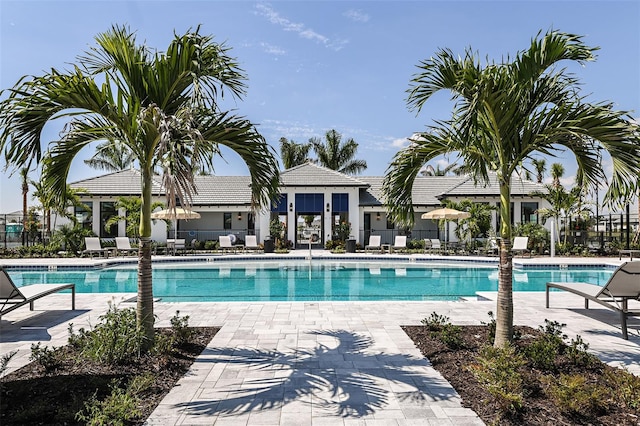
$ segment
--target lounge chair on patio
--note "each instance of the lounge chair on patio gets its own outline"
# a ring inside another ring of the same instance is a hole
[[[99,237],[85,237],[85,249],[81,254],[89,254],[92,259],[95,252],[99,255],[104,254],[108,259],[109,253],[109,249],[105,248],[102,248]]]
[[[130,241],[128,237],[115,237],[116,249],[116,254],[124,253],[124,255],[128,255],[129,253],[133,253],[133,254],[137,253],[138,249],[131,246]]]
[[[371,235],[369,239],[369,244],[365,246],[365,253],[370,250],[375,251],[382,251],[381,242],[381,236],[379,235]]]
[[[442,251],[442,245],[440,240],[438,239],[427,239],[425,243],[425,247],[429,252],[430,253],[441,253]],[[427,248],[428,245],[428,250]]]
[[[236,253],[236,247],[232,244],[231,239],[232,238],[228,235],[224,236],[219,236],[219,247],[220,251],[225,252],[231,252]]]
[[[72,290],[72,310],[75,310],[75,284],[70,283],[60,284],[35,284],[18,287],[16,286],[5,269],[0,267],[0,317],[24,305],[29,304],[32,311],[34,309],[33,302],[38,299],[53,293],[68,289]]]
[[[407,237],[405,236],[401,236],[397,235],[399,236],[395,236],[394,243],[392,247],[391,248],[392,251],[406,251],[407,249],[407,243],[406,245]]]
[[[261,251],[261,249],[257,242],[257,237],[254,235],[247,235],[245,238],[245,247],[244,245],[245,250],[254,251]]]
[[[551,288],[555,288],[576,294],[584,298],[585,302],[585,309],[588,309],[590,300],[600,304],[605,307],[620,313],[622,333],[624,339],[628,339],[627,326],[627,318],[630,316],[640,316],[640,310],[632,310],[628,309],[628,300],[636,300],[640,298],[640,261],[623,263],[613,274],[604,286],[585,283],[571,283],[549,282],[546,285],[546,307],[549,308],[549,293]]]
[[[528,248],[528,237],[515,237],[513,241],[512,251],[515,255],[518,251],[520,252],[522,257],[524,257],[524,252],[529,252],[529,257],[531,257],[531,253],[529,249]]]

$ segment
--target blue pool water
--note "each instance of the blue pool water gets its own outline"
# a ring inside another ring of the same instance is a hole
[[[174,264],[154,265],[153,278],[154,296],[170,302],[205,301],[313,301],[454,300],[464,296],[474,296],[477,291],[497,291],[498,282],[497,265],[472,265],[360,262],[322,262],[311,264],[300,262],[256,262],[213,264]],[[16,284],[74,282],[78,293],[135,293],[137,289],[137,271],[135,266],[120,266],[101,269],[51,271],[9,271]],[[547,281],[586,282],[604,285],[612,273],[613,269],[599,268],[530,269],[514,270],[513,291],[544,291]]]

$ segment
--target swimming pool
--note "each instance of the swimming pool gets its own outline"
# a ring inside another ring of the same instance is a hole
[[[498,266],[477,264],[417,264],[413,262],[351,262],[319,261],[312,264],[302,261],[279,262],[246,262],[242,263],[220,262],[213,264],[199,263],[153,264],[153,296],[167,302],[214,301],[317,301],[452,300],[475,295],[477,291],[498,291]],[[11,270],[10,274],[17,284],[74,282],[78,293],[135,293],[137,289],[137,270],[135,265],[99,269],[44,271]],[[601,268],[545,268],[514,269],[513,291],[544,291],[547,281],[582,281],[603,285],[612,274],[613,269]]]

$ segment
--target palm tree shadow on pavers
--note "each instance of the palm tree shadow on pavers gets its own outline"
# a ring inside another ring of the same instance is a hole
[[[314,410],[323,411],[330,415],[345,417],[361,417],[372,414],[388,405],[394,394],[398,402],[418,406],[425,406],[435,401],[458,400],[459,396],[451,386],[435,371],[425,374],[425,368],[430,366],[428,360],[407,355],[370,351],[373,341],[370,337],[342,330],[320,330],[307,333],[312,335],[331,337],[337,340],[338,345],[334,348],[318,342],[315,348],[293,350],[289,353],[254,349],[211,348],[204,351],[202,355],[206,359],[198,362],[217,362],[246,367],[245,379],[224,389],[226,397],[218,399],[197,399],[175,405],[194,415],[240,415],[260,410],[277,409],[295,402],[313,405]],[[282,377],[247,379],[256,370],[274,370],[283,372]]]

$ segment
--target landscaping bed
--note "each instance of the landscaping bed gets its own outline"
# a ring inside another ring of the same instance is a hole
[[[0,422],[3,426],[14,425],[61,425],[112,424],[142,425],[162,399],[186,373],[196,358],[205,348],[217,332],[218,328],[189,328],[184,321],[180,327],[156,329],[156,347],[144,355],[108,362],[96,360],[87,354],[87,344],[78,344],[77,340],[70,339],[69,345],[58,348],[48,348],[37,345],[32,346],[32,362],[0,379]]]
[[[527,327],[516,327],[516,337],[511,351],[495,351],[490,344],[494,323],[480,326],[453,326],[433,313],[431,318],[423,320],[424,326],[404,326],[404,330],[424,355],[462,397],[463,405],[475,411],[488,425],[640,425],[640,379],[623,370],[606,365],[585,351],[587,344],[578,336],[568,341],[561,331],[562,325],[549,322],[538,330]]]

